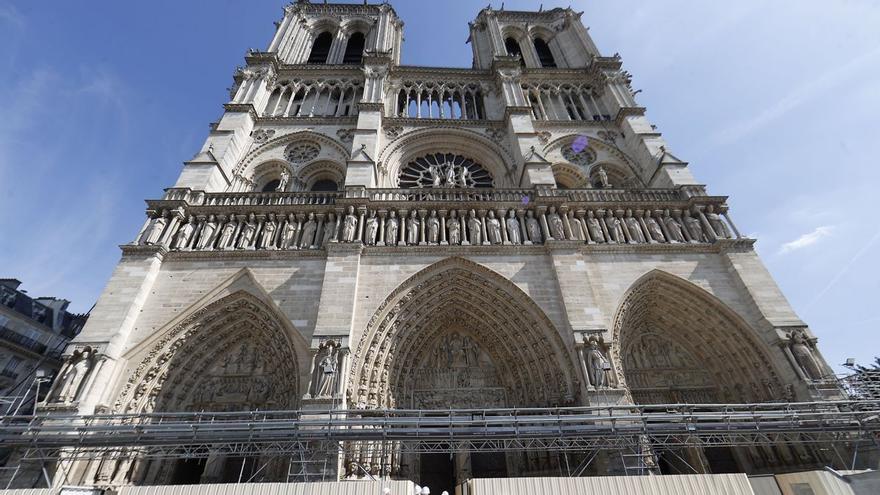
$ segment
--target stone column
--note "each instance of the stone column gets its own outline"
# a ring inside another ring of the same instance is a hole
[[[500,225],[500,229],[502,237],[502,245],[509,245],[510,243],[508,234],[507,229],[507,217],[505,209],[498,209],[496,212],[496,218],[498,218]]]
[[[486,210],[481,209],[477,211],[477,215],[480,220],[481,225],[480,229],[482,241],[482,245],[491,245],[487,237],[486,220]]]
[[[447,236],[446,238],[447,233],[446,228],[446,218],[447,210],[439,210],[438,214],[440,218],[440,245],[448,245]]]
[[[520,224],[521,234],[523,241],[523,245],[531,245],[533,244],[530,240],[526,226],[525,217],[525,212],[520,209],[516,209],[516,215]]]
[[[408,210],[402,208],[398,210],[399,226],[398,230],[400,237],[398,244],[400,246],[404,246],[407,244],[406,239],[407,239],[406,232],[406,226],[407,222]]]
[[[547,206],[538,206],[536,210],[540,224],[543,236],[545,240],[554,240],[554,238],[551,234],[549,230],[546,217]]]
[[[385,246],[385,218],[388,211],[383,209],[378,211],[379,219],[379,226],[378,238],[377,246]]]
[[[425,218],[427,211],[421,208],[418,212],[420,228],[419,241],[419,245],[427,245],[426,238]]]

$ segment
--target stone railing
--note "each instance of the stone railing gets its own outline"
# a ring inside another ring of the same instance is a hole
[[[215,193],[168,191],[164,200],[149,202],[149,218],[134,244],[162,246],[170,250],[189,251],[270,250],[319,250],[331,243],[351,243],[369,246],[447,246],[538,245],[550,242],[603,245],[674,244],[704,244],[741,237],[727,214],[723,197],[693,196],[694,190],[680,189],[639,190],[477,189],[358,189],[340,192],[264,193]]]

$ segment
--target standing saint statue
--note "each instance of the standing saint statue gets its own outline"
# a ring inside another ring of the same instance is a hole
[[[526,228],[529,240],[534,244],[540,244],[542,241],[541,228],[538,220],[534,217],[534,213],[532,210],[528,210],[526,214]]]
[[[502,237],[500,221],[495,216],[494,211],[490,210],[488,213],[488,218],[485,220],[486,224],[487,238],[491,244],[501,244],[503,240]]]
[[[300,249],[314,249],[315,247],[314,243],[317,226],[314,212],[309,212],[306,223],[302,226],[302,236],[299,243]]]
[[[710,225],[718,238],[728,239],[732,237],[725,223],[714,209],[713,205],[709,205],[705,211],[705,215]]]
[[[238,249],[246,249],[250,248],[255,236],[257,226],[255,220],[255,216],[252,212],[247,218],[242,227],[237,246]]]
[[[646,241],[645,237],[637,218],[632,216],[632,210],[627,210],[626,215],[624,220],[628,231],[630,235],[630,243],[645,243]]]
[[[397,241],[399,227],[396,212],[392,210],[389,214],[389,218],[385,221],[385,243],[388,245],[395,245]]]
[[[263,249],[275,249],[275,244],[274,244],[277,227],[274,214],[269,214],[268,219],[264,226],[260,243],[260,247]]]
[[[286,170],[281,172],[279,183],[275,190],[279,192],[285,191],[290,178],[290,174]]]
[[[468,229],[468,233],[470,240],[470,245],[478,245],[482,244],[482,230],[481,232],[482,223],[479,218],[477,218],[475,211],[472,209],[470,212],[467,222]]]
[[[654,217],[650,215],[650,211],[646,210],[643,217],[646,226],[649,232],[651,237],[651,241],[660,243],[665,242],[665,238],[661,227],[657,221]]]
[[[318,384],[316,388],[316,397],[332,397],[337,367],[337,362],[335,348],[331,346],[328,352],[319,363],[318,376]]]
[[[459,219],[456,210],[452,210],[450,214],[450,218],[447,223],[448,233],[448,241],[450,245],[459,245],[461,242],[461,228]]]
[[[605,243],[605,237],[600,224],[600,220],[594,216],[594,212],[590,209],[587,213],[587,217],[586,222],[587,226],[590,236],[594,242],[599,243]]]
[[[349,205],[343,224],[343,242],[348,242],[346,243],[354,242],[357,234],[357,228],[358,220],[354,213],[354,207]]]
[[[379,226],[379,221],[376,215],[376,210],[370,212],[370,214],[366,221],[365,244],[370,245],[375,245],[377,238]]]
[[[566,239],[563,222],[558,213],[555,206],[550,206],[547,217],[548,226],[552,237],[557,240],[564,240]]]
[[[297,245],[296,241],[299,225],[293,213],[290,213],[285,224],[281,237],[281,249],[296,249]]]
[[[595,338],[589,340],[588,348],[586,355],[587,367],[591,384],[596,388],[607,387],[607,369],[611,366],[599,347],[598,341]]]
[[[669,210],[665,210],[663,220],[670,237],[670,243],[681,243],[686,242],[683,232],[681,224],[671,215]]]
[[[432,210],[427,220],[427,240],[429,244],[436,245],[439,243],[440,221],[435,210]]]
[[[194,217],[190,216],[185,224],[183,224],[177,233],[172,244],[172,249],[182,250],[186,248],[195,227]]]
[[[198,250],[203,250],[209,247],[213,240],[217,227],[217,223],[214,215],[210,215],[202,227],[196,246]]]
[[[789,335],[791,352],[795,360],[807,378],[815,380],[824,378],[821,365],[814,355],[810,343],[803,330],[797,329]]]
[[[516,217],[516,213],[514,209],[510,209],[508,213],[508,217],[506,220],[506,226],[508,234],[508,239],[511,244],[517,245],[522,243],[522,238],[521,234],[519,221]]]
[[[687,210],[683,214],[683,220],[688,232],[690,235],[692,244],[702,242],[705,240],[702,226],[699,220],[691,216]]]
[[[231,247],[232,239],[235,233],[236,227],[234,216],[231,215],[226,223],[223,228],[220,240],[218,244],[218,249],[227,249]]]
[[[420,223],[417,217],[417,211],[413,210],[407,220],[407,241],[408,245],[418,245],[419,241],[419,231]]]
[[[446,182],[445,186],[450,188],[454,188],[456,186],[456,182],[454,166],[455,165],[449,164],[446,171]]]
[[[144,238],[143,244],[152,245],[158,242],[166,226],[167,222],[165,216],[168,212],[162,211],[160,215],[155,218],[152,223]]]

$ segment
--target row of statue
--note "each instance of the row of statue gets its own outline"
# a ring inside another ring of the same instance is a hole
[[[705,209],[683,210],[561,210],[554,206],[547,208],[483,210],[433,210],[419,209],[394,211],[358,209],[351,206],[339,213],[306,213],[282,215],[214,215],[185,217],[180,211],[170,214],[165,210],[153,219],[139,239],[140,244],[165,246],[173,250],[294,249],[317,249],[336,242],[383,246],[446,245],[526,245],[541,244],[549,240],[569,240],[600,244],[702,243],[732,237],[728,225],[710,204]]]

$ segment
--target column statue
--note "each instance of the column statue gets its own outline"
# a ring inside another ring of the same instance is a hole
[[[471,245],[482,245],[482,234],[481,230],[482,226],[482,222],[477,218],[475,210],[471,209],[469,215],[467,222],[469,239]]]
[[[268,219],[264,226],[260,243],[260,247],[263,249],[274,249],[275,247],[274,241],[277,228],[276,218],[274,214],[269,214]]]
[[[726,239],[733,238],[725,223],[714,209],[714,205],[708,205],[704,213],[710,225],[718,238],[722,238]]]
[[[281,172],[279,183],[275,190],[276,191],[281,192],[285,191],[290,178],[290,175],[286,170]]]
[[[604,243],[605,239],[600,223],[599,219],[595,218],[594,213],[591,209],[587,213],[587,217],[586,222],[589,233],[592,240],[597,243]]]
[[[235,221],[234,216],[231,215],[222,230],[221,236],[218,245],[218,249],[226,249],[230,247],[236,230],[236,225]]]
[[[439,243],[440,221],[435,210],[432,210],[427,220],[427,240],[429,244],[434,245],[440,244]]]
[[[491,209],[488,213],[488,218],[485,220],[486,224],[487,237],[491,244],[502,244],[502,238],[500,221],[496,218],[494,213]]]
[[[357,235],[357,228],[358,220],[354,213],[354,206],[349,206],[344,219],[343,230],[343,242],[353,243]]]
[[[237,249],[249,249],[254,239],[257,227],[254,213],[250,213],[243,225],[241,231],[237,245]]]
[[[626,210],[625,216],[624,220],[631,239],[630,243],[645,243],[646,240],[637,219],[632,216],[632,210]]]
[[[379,226],[379,222],[377,216],[377,212],[374,210],[370,212],[369,216],[366,221],[365,229],[365,236],[364,243],[368,245],[375,245],[378,233]]]
[[[202,250],[207,249],[214,239],[214,236],[217,229],[217,223],[214,215],[210,215],[202,227],[197,244],[197,249]]]
[[[163,210],[154,220],[144,238],[143,244],[151,245],[156,244],[159,240],[167,224],[167,220],[165,217],[167,212]]]
[[[396,245],[397,241],[398,233],[398,221],[395,210],[389,211],[389,216],[385,224],[385,239],[386,245],[393,246],[391,245]]]
[[[187,222],[182,225],[175,236],[172,245],[172,249],[180,250],[185,248],[189,242],[195,227],[193,226],[195,225],[193,216],[189,216]]]
[[[670,236],[669,243],[680,243],[687,242],[683,234],[682,228],[678,221],[671,215],[669,210],[665,210],[663,220],[664,223]]]
[[[511,244],[517,245],[522,243],[522,236],[518,219],[516,217],[516,213],[514,209],[510,209],[508,213],[508,217],[506,220],[506,225],[508,233],[508,239]]]
[[[557,240],[565,240],[566,238],[564,231],[564,226],[555,206],[551,206],[547,214],[548,226],[552,237]]]
[[[705,238],[702,226],[700,223],[699,219],[692,217],[688,211],[683,211],[683,221],[692,240],[691,242],[694,243],[704,242]]]
[[[333,236],[336,231],[337,222],[335,213],[328,213],[328,219],[323,228],[322,239],[321,247],[325,247],[333,240]]]
[[[298,223],[293,213],[289,213],[287,221],[282,232],[281,243],[281,249],[289,249],[296,248],[296,236],[298,229]]]
[[[790,346],[791,352],[796,362],[800,367],[804,374],[810,379],[816,380],[824,378],[824,374],[822,371],[822,367],[814,355],[811,343],[808,339],[803,329],[797,329],[789,334]]]
[[[459,220],[455,209],[450,212],[450,218],[447,223],[448,233],[448,241],[450,245],[457,245],[461,244],[461,228]]]
[[[607,371],[610,367],[610,363],[601,351],[598,341],[594,338],[588,340],[588,348],[586,353],[587,367],[591,384],[596,388],[600,388],[608,386],[607,375]]]
[[[651,236],[651,240],[655,242],[661,243],[665,242],[665,238],[661,227],[659,224],[650,213],[650,210],[645,210],[643,216],[646,227]]]
[[[407,245],[418,245],[419,241],[419,232],[420,224],[419,220],[417,216],[418,214],[417,210],[413,209],[407,221]]]
[[[58,398],[59,402],[70,402],[76,400],[79,394],[80,387],[92,367],[92,352],[89,347],[81,351],[77,350],[71,356],[66,369],[60,379]]]
[[[299,242],[299,249],[314,249],[315,247],[314,243],[317,226],[314,213],[310,212],[307,217],[307,221],[303,224],[302,231],[302,235]]]
[[[542,242],[541,227],[539,221],[534,216],[534,210],[528,210],[526,214],[526,227],[528,236],[530,241],[534,244],[539,244]]]
[[[609,231],[609,234],[616,243],[626,243],[626,237],[623,230],[623,226],[621,220],[613,214],[612,210],[609,209],[606,216],[606,224]]]

